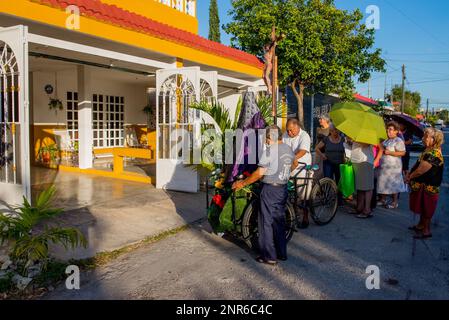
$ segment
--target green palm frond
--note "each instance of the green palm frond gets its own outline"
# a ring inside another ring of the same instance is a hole
[[[226,108],[223,103],[212,101],[214,102],[209,103],[205,101],[200,101],[202,102],[197,102],[189,106],[191,108],[203,111],[211,117],[217,125],[222,132],[226,132],[224,131],[232,128],[232,122],[230,118],[229,112]]]
[[[271,125],[274,123],[272,113],[272,101],[271,97],[267,96],[260,96],[257,100],[257,104],[263,118],[267,124],[267,125]],[[283,109],[282,103],[278,103],[277,108],[277,117],[280,118],[282,117],[282,107]]]
[[[234,116],[234,121],[232,127],[234,129],[238,128],[237,127],[238,122],[240,115],[243,104],[243,100],[241,96],[240,96],[238,101],[237,104]]]
[[[87,241],[80,231],[74,228],[63,228],[55,227],[49,228],[45,225],[43,231],[35,231],[43,228],[35,228],[43,221],[58,215],[64,210],[55,208],[51,208],[51,202],[56,190],[54,186],[43,191],[39,196],[35,206],[32,206],[25,197],[22,206],[15,208],[13,214],[4,215],[0,213],[0,243],[2,244],[9,240],[12,244],[11,251],[11,256],[20,267],[23,272],[33,263],[38,260],[44,263],[47,261],[49,255],[48,248],[49,243],[58,244],[63,245],[65,249],[81,246],[87,247]]]

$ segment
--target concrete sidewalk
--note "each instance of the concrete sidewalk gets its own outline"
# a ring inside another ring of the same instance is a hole
[[[51,250],[53,255],[61,259],[78,259],[91,257],[100,252],[115,250],[122,247],[176,228],[183,226],[206,216],[205,204],[206,204],[205,194],[201,192],[196,194],[160,190],[151,185],[120,180],[90,175],[83,175],[72,173],[50,171],[43,169],[37,172],[36,183],[33,187],[33,191],[37,193],[52,184],[56,185],[57,191],[53,206],[63,208],[67,210],[53,222],[60,226],[79,228],[87,238],[89,245],[86,249],[82,248],[66,251],[61,247],[52,247]]]

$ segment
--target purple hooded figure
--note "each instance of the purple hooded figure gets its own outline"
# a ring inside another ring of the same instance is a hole
[[[256,96],[254,92],[247,92],[244,94],[243,103],[237,124],[237,129],[243,130],[243,135],[242,139],[243,143],[236,143],[236,147],[240,147],[239,150],[235,150],[236,154],[236,158],[234,163],[228,172],[226,181],[230,182],[233,181],[235,177],[242,173],[247,171],[251,173],[257,168],[257,163],[249,163],[248,158],[250,154],[258,155],[258,148],[259,144],[258,137],[256,133],[256,141],[251,141],[248,137],[250,133],[258,132],[256,130],[265,128],[266,124],[263,118],[260,110],[256,102]]]

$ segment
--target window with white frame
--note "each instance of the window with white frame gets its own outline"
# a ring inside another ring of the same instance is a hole
[[[100,148],[124,146],[124,96],[111,96],[99,94],[94,94],[93,97],[92,117],[93,125],[93,146],[96,148]]]
[[[73,146],[76,142],[78,142],[78,93],[69,91],[67,94],[67,130]]]

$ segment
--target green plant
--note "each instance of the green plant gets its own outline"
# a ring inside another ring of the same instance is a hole
[[[303,125],[303,105],[304,95],[318,92],[325,93],[335,93],[348,100],[352,95],[355,81],[367,82],[372,71],[384,71],[385,61],[381,58],[381,49],[375,49],[375,30],[366,26],[363,13],[358,9],[353,11],[338,9],[333,0],[274,0],[270,1],[250,0],[233,0],[232,8],[228,13],[232,20],[224,26],[224,31],[231,35],[231,45],[237,48],[256,55],[262,57],[264,53],[264,45],[271,42],[270,37],[274,25],[277,36],[284,34],[285,38],[278,43],[276,51],[278,58],[278,79],[281,87],[289,86],[295,96],[298,107],[298,118]]]
[[[148,115],[152,115],[154,112],[154,108],[149,104],[148,104],[141,110]]]
[[[191,108],[203,111],[211,117],[214,121],[219,130],[214,131],[206,130],[214,127],[208,124],[203,124],[202,129],[202,149],[212,141],[215,146],[213,150],[222,149],[222,155],[214,155],[215,159],[225,160],[223,155],[228,151],[224,148],[231,148],[232,146],[226,145],[224,141],[224,132],[227,130],[236,130],[243,103],[241,96],[237,103],[233,121],[231,119],[229,111],[222,103],[213,101],[210,103],[206,101],[197,102],[189,106]],[[273,124],[272,109],[272,101],[270,97],[266,96],[258,96],[256,103],[266,124],[269,125]],[[216,169],[223,167],[224,163],[215,164],[213,159],[207,159],[201,158],[202,162],[198,165],[193,165],[194,169],[202,175],[205,176]],[[282,105],[279,103],[277,107],[277,117],[282,117]]]
[[[0,293],[8,292],[9,291],[13,289],[14,285],[13,281],[12,280],[13,274],[11,273],[9,273],[6,275],[7,276],[0,279]]]
[[[56,144],[52,144],[48,145],[40,147],[39,152],[39,157],[43,162],[47,162],[54,161],[58,158],[59,154],[59,150]]]
[[[220,21],[218,11],[217,0],[212,0],[210,1],[209,12],[209,34],[208,39],[217,42],[221,43],[220,28]]]
[[[272,101],[271,97],[267,96],[259,96],[259,97],[256,102],[263,118],[267,125],[271,125],[274,124],[272,113]],[[276,110],[277,112],[276,116],[279,118],[283,117],[282,116],[282,109],[283,107],[281,103],[278,103]]]
[[[45,269],[49,256],[49,243],[58,244],[63,245],[65,249],[74,248],[81,245],[86,247],[87,243],[86,239],[78,229],[72,228],[51,227],[44,223],[44,222],[61,214],[64,210],[57,208],[51,208],[51,201],[56,191],[56,187],[52,186],[42,192],[38,197],[36,205],[32,206],[24,196],[23,205],[13,208],[12,214],[5,215],[0,213],[0,244],[7,242],[10,244],[10,256],[13,261],[18,267],[19,272],[24,276],[28,267],[37,262],[42,262]]]
[[[49,104],[48,105],[50,109],[51,110],[55,110],[55,111],[59,110],[63,110],[63,105],[62,101],[56,98],[50,98]]]

